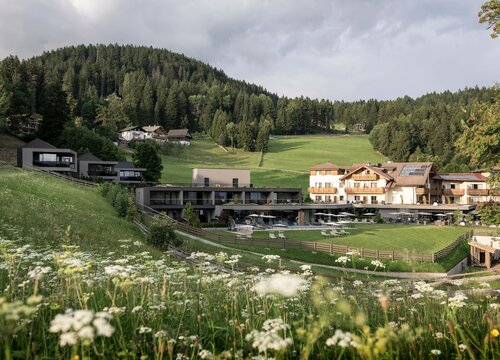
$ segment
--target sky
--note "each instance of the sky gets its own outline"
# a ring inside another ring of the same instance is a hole
[[[476,86],[491,86],[500,81],[500,38],[491,39],[485,25],[478,24],[477,13],[483,1],[470,0],[168,0],[0,0],[0,58],[11,55],[27,58],[62,46],[95,43],[110,43],[143,45],[169,49],[203,61],[223,70],[231,77],[260,85],[277,94],[291,97],[304,96],[334,100],[391,99],[407,95],[414,97],[433,91],[455,90]]]

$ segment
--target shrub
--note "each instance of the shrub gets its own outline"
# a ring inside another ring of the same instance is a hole
[[[183,218],[185,218],[188,224],[195,227],[201,227],[201,225],[197,215],[194,210],[192,206],[191,202],[188,202],[185,207],[183,211]]]
[[[103,197],[116,209],[120,217],[127,217],[127,219],[131,220],[137,215],[137,211],[135,203],[135,199],[130,194],[127,188],[119,184],[109,183],[104,183],[99,185],[98,190]]]
[[[137,217],[138,213],[135,201],[130,195],[128,198],[127,214],[126,212],[126,214],[127,220],[132,221],[133,221],[133,219]]]
[[[165,216],[158,215],[154,217],[149,226],[150,233],[148,237],[148,240],[150,244],[161,249],[166,250],[169,245],[175,246],[179,246],[182,244],[182,240],[178,237],[175,231],[174,223],[169,219]]]

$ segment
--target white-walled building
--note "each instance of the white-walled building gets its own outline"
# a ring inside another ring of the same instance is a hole
[[[378,164],[355,164],[351,166],[339,166],[328,162],[311,168],[309,189],[310,197],[315,203],[362,204],[400,204],[404,205],[419,204],[475,204],[488,201],[500,201],[500,192],[491,189],[487,182],[488,173],[458,173],[434,174],[432,162],[418,162],[396,163],[390,162]]]
[[[120,137],[123,139],[127,141],[138,140],[145,140],[147,137],[147,132],[140,126],[130,126],[120,130]]]

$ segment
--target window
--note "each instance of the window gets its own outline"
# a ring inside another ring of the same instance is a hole
[[[315,197],[315,201],[319,202],[322,201],[322,197],[320,195],[316,195]]]
[[[233,178],[232,181],[233,187],[238,187],[238,182],[239,182],[238,178]]]
[[[360,183],[359,182],[355,182],[354,184],[354,188],[360,188]]]
[[[360,199],[360,196],[356,196],[353,198],[357,201],[360,201],[361,197]]]
[[[322,183],[320,182],[316,182],[315,185],[315,187],[320,188],[322,188]]]
[[[210,185],[210,181],[208,177],[207,177],[205,178],[204,179],[204,186],[208,186]]]
[[[327,170],[326,173],[326,175],[331,175],[331,171],[329,170]]]
[[[371,182],[373,183],[370,183],[371,188],[376,188],[377,187],[377,183],[375,182]]]
[[[331,202],[331,196],[330,195],[326,195],[325,198],[325,202]]]
[[[57,160],[57,155],[55,154],[51,154],[41,153],[43,154],[39,154],[39,161],[48,162],[56,162]]]
[[[71,158],[73,157],[67,156],[63,156],[61,160],[63,162],[67,163],[71,163],[73,159]]]
[[[325,188],[331,188],[331,183],[325,183]]]
[[[456,184],[455,186],[455,184],[450,184],[450,189],[455,189]]]
[[[344,186],[343,182],[339,182],[339,188],[343,188]]]
[[[342,196],[339,196],[339,200],[342,201],[344,200],[344,196],[340,195]]]
[[[321,171],[317,170],[319,171],[316,171],[316,175],[321,175]]]
[[[371,202],[372,204],[376,204],[377,202],[377,197],[375,196],[371,196]]]

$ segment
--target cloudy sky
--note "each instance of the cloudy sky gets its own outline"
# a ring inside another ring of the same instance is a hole
[[[489,86],[500,80],[500,39],[491,39],[485,27],[477,23],[477,13],[482,1],[470,0],[205,0],[0,0],[0,57],[15,54],[24,58],[58,47],[83,43],[112,43],[144,45],[169,49],[202,60],[222,69],[230,76],[259,84],[280,95],[352,100],[373,98],[386,99],[405,95],[416,96],[432,91],[455,90],[469,86]]]

